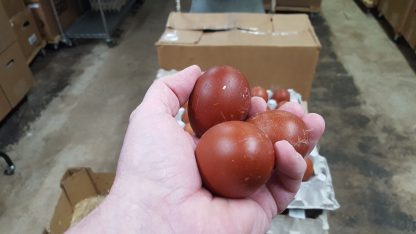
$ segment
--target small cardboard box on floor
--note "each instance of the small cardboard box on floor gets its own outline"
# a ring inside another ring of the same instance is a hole
[[[285,88],[292,88],[301,93],[304,100],[309,99],[312,84],[321,46],[307,15],[302,14],[284,15],[253,14],[245,13],[224,13],[206,14],[184,13],[171,13],[166,24],[166,29],[156,45],[160,67],[167,70],[173,69],[180,70],[192,64],[197,64],[204,70],[214,66],[226,64],[235,67],[243,72],[249,80],[251,86],[259,85],[265,88],[273,88],[279,86]]]
[[[98,173],[92,172],[90,168],[73,168],[67,170],[63,176],[60,184],[62,191],[57,204],[56,204],[54,213],[50,223],[50,227],[44,232],[54,234],[63,233],[70,227],[71,221],[75,206],[79,202],[85,199],[99,195],[107,195],[114,181],[114,173]]]

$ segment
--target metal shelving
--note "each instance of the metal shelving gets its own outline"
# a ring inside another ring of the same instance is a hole
[[[88,10],[73,23],[68,29],[64,31],[63,29],[53,0],[50,0],[50,3],[57,22],[61,37],[62,42],[72,47],[72,39],[104,39],[109,46],[113,46],[115,44],[114,40],[112,36],[114,32],[125,17],[135,4],[136,0],[131,0],[127,1],[125,5],[118,11],[110,11],[106,12],[103,8],[101,0],[96,0],[98,1],[99,11]]]

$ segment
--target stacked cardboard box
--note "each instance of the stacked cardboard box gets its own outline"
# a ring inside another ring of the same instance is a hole
[[[20,38],[16,36],[15,32],[11,27],[8,15],[11,15],[17,8],[9,7],[14,5],[9,4],[7,12],[0,1],[0,80],[0,120],[4,118],[10,110],[18,104],[20,100],[24,97],[31,87],[33,80],[32,75],[26,63],[26,59],[23,53],[18,41]]]
[[[29,9],[27,9],[22,0],[0,0],[10,23],[17,37],[19,44],[26,59],[27,63],[30,63],[33,59],[44,46],[44,42],[41,37],[38,29],[35,23],[33,15]]]
[[[379,12],[384,16],[393,28],[396,33],[400,33],[409,12],[412,1],[410,0],[380,0],[378,7]]]
[[[302,14],[284,15],[279,15],[236,13],[199,14],[187,13],[171,13],[166,24],[166,30],[156,44],[160,68],[167,70],[173,69],[180,70],[192,64],[196,64],[205,70],[213,66],[225,64],[238,68],[247,76],[251,86],[259,85],[266,88],[283,87],[292,88],[301,93],[304,100],[308,100],[320,51],[320,44],[315,34],[307,15]]]
[[[414,48],[416,47],[416,42],[415,36],[416,32],[416,0],[380,0],[378,6],[379,11],[386,19],[392,27],[395,33],[395,38],[402,36],[407,40],[410,45]]]
[[[59,41],[59,30],[53,13],[52,8],[48,0],[25,0],[26,5],[30,8],[34,16],[37,25],[41,35],[46,41],[56,43]]]
[[[403,25],[401,32],[403,36],[408,42],[412,48],[416,50],[416,1],[413,1],[410,8],[409,13]]]
[[[43,38],[50,43],[58,43],[59,39],[59,31],[57,23],[49,0],[24,0],[25,4],[31,9],[35,17],[36,22],[41,33]],[[54,0],[56,10],[63,30],[68,29],[78,18],[84,12],[86,7],[85,5],[87,1],[63,0]]]

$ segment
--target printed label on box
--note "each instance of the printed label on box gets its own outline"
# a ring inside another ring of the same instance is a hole
[[[35,35],[37,34],[32,34],[28,39],[28,41],[30,45],[34,45],[38,40],[37,36]]]

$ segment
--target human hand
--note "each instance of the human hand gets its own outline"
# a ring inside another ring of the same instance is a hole
[[[298,191],[306,166],[305,161],[287,141],[278,141],[275,145],[277,168],[268,183],[247,199],[228,199],[214,196],[203,187],[194,155],[197,139],[186,132],[178,125],[174,117],[180,107],[187,101],[196,81],[201,74],[199,67],[192,66],[176,74],[156,80],[149,89],[142,102],[132,114],[120,156],[116,177],[110,193],[102,205],[72,230],[75,234],[81,231],[120,233],[142,232],[163,233],[167,232],[188,233],[266,233],[274,216],[285,209]],[[286,103],[280,109],[292,112],[303,119],[310,130],[313,144],[317,143],[325,128],[324,120],[318,114],[305,114],[302,107],[295,103]],[[266,104],[263,99],[254,96],[249,115],[266,110]]]

